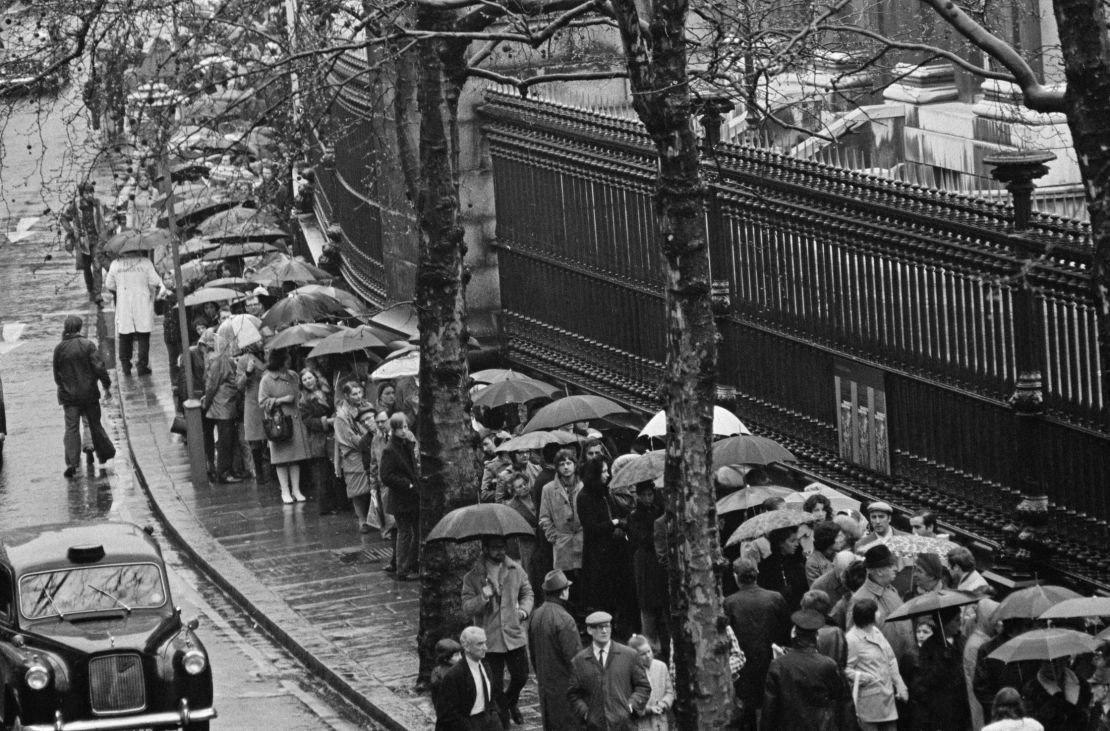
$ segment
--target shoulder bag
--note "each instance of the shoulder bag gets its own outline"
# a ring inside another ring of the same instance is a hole
[[[284,413],[280,405],[275,405],[265,412],[263,418],[263,427],[268,440],[272,442],[284,442],[289,440],[292,436],[293,425],[292,421],[292,417]]]

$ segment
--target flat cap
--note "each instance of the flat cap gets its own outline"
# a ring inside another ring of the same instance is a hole
[[[888,514],[893,514],[893,510],[889,503],[882,501],[876,501],[869,504],[867,510],[868,514],[875,512],[884,512]]]
[[[587,616],[585,622],[587,626],[594,626],[613,622],[612,621],[612,615],[603,611],[596,611]]]

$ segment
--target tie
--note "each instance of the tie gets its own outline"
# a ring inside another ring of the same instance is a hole
[[[489,687],[484,667],[480,662],[479,667],[482,684],[482,688],[484,704],[488,706],[490,699]]]
[[[605,650],[603,649],[599,651],[599,663],[603,669],[605,666]]]

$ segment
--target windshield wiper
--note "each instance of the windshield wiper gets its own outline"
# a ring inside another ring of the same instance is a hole
[[[129,614],[132,612],[132,608],[123,602],[118,598],[112,594],[94,585],[86,585],[90,588],[111,599]]]
[[[53,595],[45,585],[40,594],[46,597],[50,605],[56,612],[60,620],[64,620],[65,616],[55,601]]]

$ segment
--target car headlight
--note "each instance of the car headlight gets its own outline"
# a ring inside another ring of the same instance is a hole
[[[204,653],[194,647],[186,651],[182,658],[183,669],[189,674],[197,675],[204,671],[207,665],[207,659]]]
[[[29,666],[25,674],[25,680],[29,688],[37,691],[46,688],[50,682],[50,674],[48,668],[39,662],[36,662]]]

